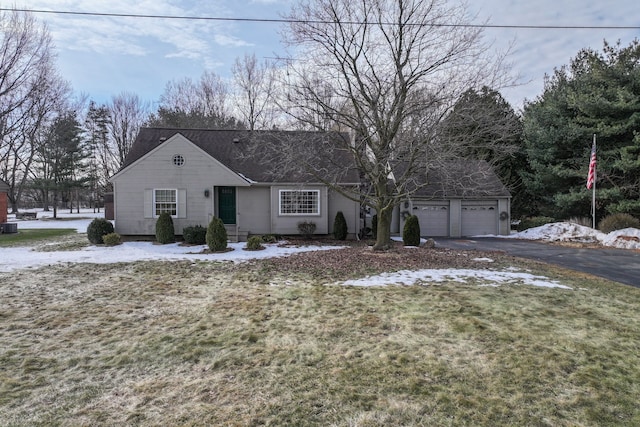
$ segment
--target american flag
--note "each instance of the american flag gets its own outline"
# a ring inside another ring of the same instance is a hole
[[[592,189],[594,185],[596,173],[596,144],[595,139],[592,146],[589,167],[588,176],[586,185],[587,189]]]

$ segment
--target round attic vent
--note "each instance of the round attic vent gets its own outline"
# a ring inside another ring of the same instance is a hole
[[[177,167],[180,167],[184,165],[185,161],[184,157],[182,155],[178,154],[177,154],[173,156],[173,165]]]

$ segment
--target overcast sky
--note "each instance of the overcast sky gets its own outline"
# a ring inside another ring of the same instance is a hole
[[[204,70],[211,70],[224,77],[228,77],[235,58],[255,53],[258,58],[285,56],[285,51],[280,42],[280,24],[230,21],[105,17],[35,13],[36,18],[47,23],[57,49],[59,71],[72,85],[75,93],[82,93],[99,102],[104,102],[124,91],[137,93],[144,101],[157,102],[168,81],[188,77],[198,79]],[[496,47],[503,48],[510,42],[515,42],[512,56],[513,72],[521,76],[523,85],[502,93],[517,110],[526,98],[531,100],[542,93],[544,75],[553,73],[553,69],[569,63],[579,50],[586,47],[602,50],[603,40],[613,42],[620,40],[625,47],[635,38],[640,38],[640,29],[485,29],[485,38],[495,41]],[[559,26],[640,26],[640,5],[636,0],[471,0],[471,11],[478,14],[477,24],[487,20],[496,25]],[[15,0],[14,7],[37,10],[233,18],[279,18],[288,11],[295,0],[145,0],[133,2],[129,0]]]

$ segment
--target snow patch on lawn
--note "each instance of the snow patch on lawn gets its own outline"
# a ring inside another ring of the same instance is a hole
[[[350,280],[340,283],[346,286],[357,286],[364,287],[398,285],[415,285],[446,282],[469,283],[476,284],[480,286],[521,285],[525,285],[549,288],[573,289],[542,276],[533,275],[529,273],[516,271],[496,271],[461,269],[424,269],[415,271],[406,270],[390,273],[385,273],[360,279]]]
[[[206,245],[200,246],[183,246],[177,243],[161,245],[150,242],[126,242],[120,245],[110,247],[100,246],[90,246],[79,250],[69,251],[40,252],[24,247],[0,248],[0,272],[7,272],[18,269],[64,263],[86,263],[109,264],[123,262],[146,261],[176,261],[180,260],[203,261],[228,261],[239,262],[251,260],[287,256],[298,252],[311,251],[336,250],[337,246],[280,246],[276,244],[266,244],[264,250],[256,251],[250,251],[244,250],[246,243],[228,243],[230,251],[218,253],[201,253],[206,249]]]
[[[0,248],[0,272],[63,263],[99,263],[103,264],[152,260],[230,261],[235,262],[285,256],[300,252],[311,251],[336,250],[336,246],[302,246],[298,247],[272,244],[267,244],[262,251],[244,251],[245,243],[229,243],[229,252],[209,254],[201,253],[207,246],[183,246],[179,244],[158,245],[151,242],[126,242],[115,247],[91,246],[75,251],[38,252],[26,247]],[[387,273],[341,283],[348,286],[370,286],[409,285],[450,281],[465,283],[474,283],[480,286],[525,285],[565,289],[570,288],[548,278],[519,271],[513,267],[498,271],[459,269],[432,269]],[[565,222],[559,222],[544,225],[507,236],[498,237],[540,240],[554,242],[581,242],[628,249],[640,249],[640,229],[629,228],[606,234],[592,228]],[[58,212],[58,219],[53,219],[51,212],[37,211],[37,220],[17,220],[14,215],[9,215],[9,221],[19,223],[19,229],[50,228],[72,228],[83,234],[94,217],[104,218],[104,213],[95,213],[89,210],[85,210],[80,213]],[[475,258],[474,261],[490,263],[494,261],[489,258]]]

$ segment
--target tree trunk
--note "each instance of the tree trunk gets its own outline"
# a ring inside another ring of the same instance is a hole
[[[373,247],[373,251],[384,251],[390,249],[392,246],[390,229],[392,216],[392,207],[386,207],[378,210],[377,217],[378,224],[377,225],[377,232],[376,241]]]
[[[50,211],[49,206],[49,195],[48,191],[44,190],[41,190],[42,198],[42,207],[44,212],[48,212]]]
[[[54,191],[53,196],[53,218],[56,219],[57,219],[58,200],[57,191]]]

